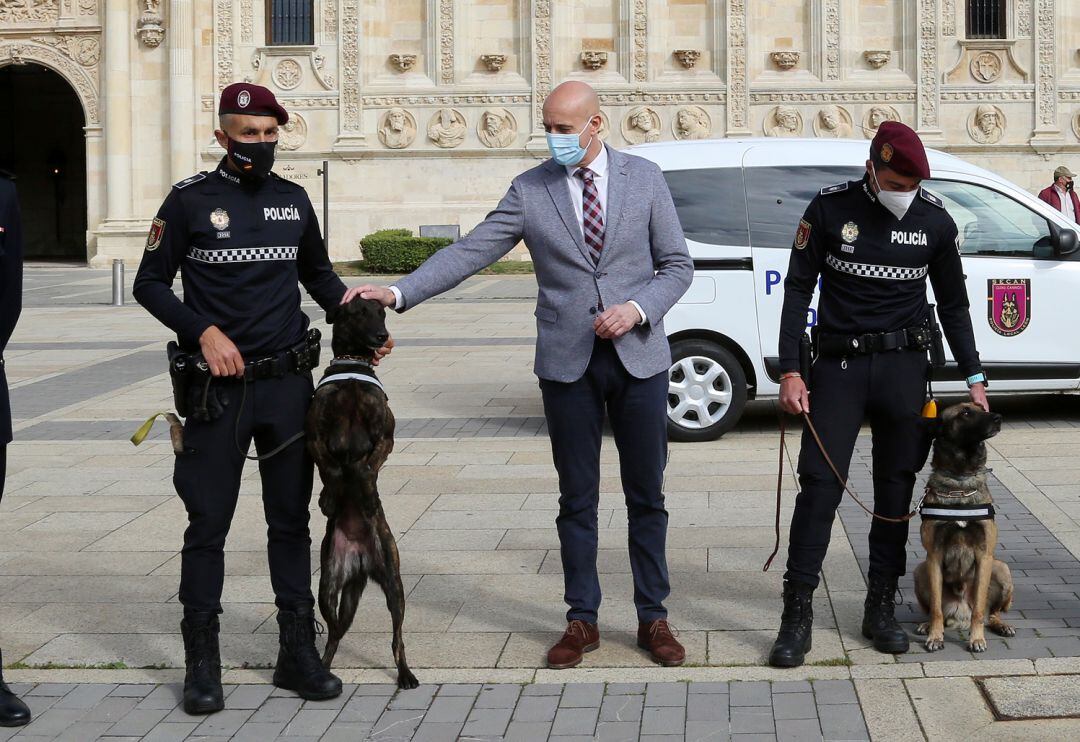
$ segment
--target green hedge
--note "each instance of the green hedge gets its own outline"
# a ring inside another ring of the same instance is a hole
[[[408,229],[387,229],[375,232],[361,239],[360,244],[362,251],[365,270],[380,273],[407,273],[413,271],[429,257],[444,246],[452,244],[453,240],[446,238],[415,237]]]

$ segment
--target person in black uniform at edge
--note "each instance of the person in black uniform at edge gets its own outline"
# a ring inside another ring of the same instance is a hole
[[[352,298],[332,269],[313,208],[304,188],[271,173],[279,128],[289,117],[267,88],[240,82],[225,88],[220,97],[218,142],[227,152],[215,171],[200,173],[175,184],[154,219],[132,292],[138,303],[177,334],[180,350],[203,355],[214,378],[206,393],[205,414],[188,416],[184,429],[185,452],[176,456],[173,482],[189,514],[182,553],[179,599],[185,608],[182,624],[186,666],[183,706],[188,713],[209,713],[223,709],[218,632],[224,574],[224,545],[237,502],[246,451],[253,437],[258,452],[268,453],[302,429],[313,390],[310,368],[302,368],[291,352],[306,342],[309,318],[301,312],[298,280],[325,311]],[[268,537],[269,572],[278,610],[280,650],[272,682],[307,699],[329,699],[341,693],[341,681],[323,667],[316,649],[310,558],[309,510],[314,468],[301,439],[259,464]],[[172,291],[173,278],[182,266],[183,302]]]
[[[899,122],[884,122],[874,137],[863,179],[826,187],[811,201],[797,230],[786,279],[779,343],[781,375],[780,405],[787,414],[809,413],[829,455],[845,479],[863,417],[869,415],[872,432],[872,454],[875,512],[898,518],[909,511],[916,474],[927,454],[925,433],[919,422],[929,369],[925,340],[931,310],[926,299],[926,276],[933,287],[944,332],[975,403],[988,410],[983,374],[973,335],[955,224],[939,198],[919,186],[930,173],[924,146],[914,131]],[[834,515],[842,496],[842,486],[829,468],[809,431],[804,429],[798,466],[800,487],[791,524],[781,626],[768,660],[775,667],[800,666],[811,646],[812,598],[829,542]],[[898,578],[905,573],[908,525],[873,520],[869,535],[870,563],[862,632],[879,652],[907,652],[909,640],[893,615]],[[821,283],[811,392],[800,375],[799,346],[806,327],[807,309],[820,274]],[[908,330],[924,329],[921,343]]]
[[[15,187],[8,172],[0,168],[0,500],[3,495],[6,472],[7,444],[12,441],[12,432],[9,395],[2,353],[11,337],[21,312],[22,296],[23,253],[20,211]],[[2,677],[2,653],[0,653],[0,726],[6,727],[21,726],[29,723],[31,716],[29,708],[7,686]]]

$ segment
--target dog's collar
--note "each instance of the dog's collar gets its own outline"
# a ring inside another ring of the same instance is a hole
[[[993,519],[995,515],[995,510],[992,504],[968,504],[959,503],[947,505],[921,505],[919,509],[921,517],[925,520],[952,521],[972,521]]]
[[[374,367],[370,360],[354,356],[346,355],[336,356],[331,359],[331,365],[359,365],[373,369]]]

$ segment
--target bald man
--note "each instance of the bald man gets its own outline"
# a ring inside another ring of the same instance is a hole
[[[669,627],[664,601],[670,592],[665,547],[668,518],[661,489],[667,449],[666,426],[667,371],[672,360],[662,318],[690,285],[694,269],[666,182],[656,164],[607,148],[597,135],[602,123],[598,99],[592,87],[577,81],[558,85],[544,103],[543,118],[551,159],[515,178],[500,204],[468,236],[436,253],[418,269],[391,287],[363,286],[350,290],[403,312],[448,289],[502,257],[523,239],[533,258],[539,291],[535,312],[538,335],[535,362],[560,489],[558,527],[564,576],[568,627],[547,655],[549,668],[572,668],[601,643],[597,622],[602,590],[596,569],[601,441],[605,412],[614,433],[627,509],[629,553],[638,622],[638,645],[663,666],[681,665],[686,654]]]

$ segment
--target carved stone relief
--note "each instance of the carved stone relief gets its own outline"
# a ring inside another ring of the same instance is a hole
[[[462,113],[452,108],[443,108],[436,112],[429,123],[427,131],[428,138],[437,146],[443,148],[455,148],[463,143],[467,130],[466,119]]]
[[[301,115],[295,112],[290,110],[288,122],[280,128],[278,147],[286,151],[294,151],[299,149],[305,144],[308,134],[308,128],[307,123]]]
[[[78,7],[79,5],[79,14],[84,16],[95,15],[97,12],[97,0],[79,0]]]
[[[1072,127],[1074,135],[1080,140],[1080,113],[1073,115],[1072,120]]]
[[[481,61],[490,72],[499,72],[505,64],[508,58],[507,54],[485,54],[480,57]]]
[[[673,51],[673,55],[685,69],[693,69],[701,56],[701,51],[694,49],[682,49]]]
[[[647,0],[634,0],[633,13],[633,74],[635,82],[644,82],[648,80],[648,21]]]
[[[303,70],[299,63],[292,59],[284,59],[278,63],[274,70],[272,77],[276,85],[283,90],[289,90],[294,89],[300,85],[303,77]]]
[[[781,70],[787,71],[796,67],[801,56],[799,51],[788,50],[772,51],[770,57],[776,66]]]
[[[581,52],[580,57],[582,64],[586,69],[595,71],[606,65],[608,58],[608,52],[600,50],[587,50]]]
[[[58,20],[59,14],[58,0],[0,0],[0,23],[10,23],[29,22],[38,23],[49,22]]]
[[[412,114],[402,108],[396,107],[390,109],[383,114],[378,131],[378,138],[385,147],[392,149],[399,149],[407,147],[414,141],[417,131],[416,121]]]
[[[391,65],[399,72],[403,73],[409,71],[415,66],[417,59],[417,55],[409,53],[395,53],[389,55],[388,59]]]
[[[840,80],[840,40],[841,36],[840,21],[840,0],[823,0],[823,10],[825,29],[825,46],[824,79],[829,80]]]
[[[165,38],[164,18],[161,13],[159,0],[143,0],[142,4],[143,10],[137,22],[137,29],[136,33],[142,43],[149,48],[157,48]]]
[[[323,17],[323,28],[327,36],[332,38],[337,33],[338,29],[337,4],[336,0],[329,0],[322,3]]]
[[[939,24],[937,0],[920,0],[918,11],[918,69],[917,86],[918,84],[917,129],[938,130],[938,106],[940,87],[938,69],[938,40]]]
[[[804,124],[800,113],[796,108],[786,105],[779,105],[770,110],[763,122],[763,131],[766,136],[777,137],[798,137],[802,135]]]
[[[535,71],[533,78],[533,132],[543,132],[543,120],[542,105],[552,88],[551,51],[552,34],[551,21],[551,0],[533,0],[533,62]]]
[[[981,144],[994,144],[1002,139],[1006,125],[1005,116],[1001,109],[991,104],[984,104],[977,107],[968,117],[967,126],[968,132],[972,139]]]
[[[660,141],[662,120],[656,110],[646,106],[638,106],[631,110],[624,119],[622,123],[622,133],[625,140],[631,144],[637,144]]]
[[[843,106],[829,105],[820,109],[813,119],[813,130],[817,136],[825,138],[852,138],[854,134],[853,120],[850,113]]]
[[[1001,57],[993,52],[988,51],[984,51],[973,56],[970,63],[970,71],[972,78],[981,83],[992,83],[1000,78],[1003,70],[1003,63]]]
[[[1037,53],[1036,69],[1037,73],[1037,107],[1036,128],[1051,131],[1057,131],[1057,108],[1056,47],[1055,20],[1057,16],[1056,0],[1038,0],[1036,13]]]
[[[342,129],[355,132],[360,130],[361,101],[359,79],[360,70],[359,53],[359,0],[344,0],[341,5],[340,64],[339,71],[342,75],[341,92]]]
[[[454,45],[454,0],[440,0],[439,9],[439,27],[440,77],[442,84],[449,85],[453,84],[455,76]]]
[[[684,106],[677,111],[672,122],[672,131],[676,140],[696,140],[710,138],[712,131],[712,123],[709,114],[702,108],[698,106]]]
[[[477,133],[481,143],[490,148],[504,148],[510,145],[516,139],[518,131],[516,119],[508,110],[501,108],[486,109],[480,117],[477,126]]]
[[[941,0],[941,32],[943,37],[951,37],[956,36],[956,11],[955,0]]]
[[[869,107],[864,116],[862,124],[864,131],[868,138],[872,138],[881,124],[886,121],[901,121],[901,118],[896,109],[888,105],[877,105]]]
[[[218,0],[215,4],[214,34],[215,56],[218,90],[222,90],[234,81],[233,20],[232,0]]]
[[[728,98],[727,105],[728,131],[746,132],[749,107],[748,82],[746,61],[747,49],[747,16],[746,0],[728,0],[727,29],[727,65],[730,72],[728,82]]]
[[[1030,37],[1032,32],[1031,18],[1032,14],[1032,4],[1031,0],[1015,0],[1017,31],[1017,37]]]
[[[32,37],[31,40],[38,43],[49,45],[70,57],[84,67],[92,67],[100,61],[101,52],[100,43],[96,36],[79,36],[79,37],[63,35],[60,36]]]
[[[868,65],[874,69],[879,69],[887,65],[891,58],[891,51],[887,50],[867,50],[863,52],[863,56]]]
[[[37,62],[58,72],[74,89],[84,109],[87,126],[100,126],[99,98],[94,71],[86,69],[71,57],[69,44],[51,43],[45,39],[33,39],[31,43],[18,43],[0,47],[0,59],[10,59],[12,64],[24,64],[28,62]]]

